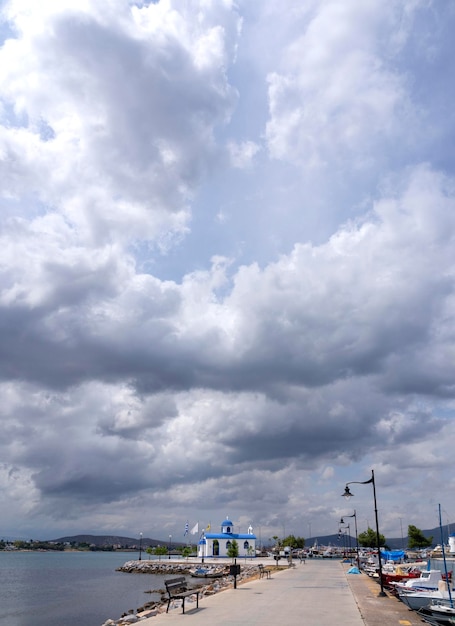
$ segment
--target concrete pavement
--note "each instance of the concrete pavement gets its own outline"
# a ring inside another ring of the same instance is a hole
[[[170,609],[168,614],[160,614],[141,622],[145,626],[160,626],[176,624],[180,626],[277,626],[302,626],[366,626],[421,626],[421,621],[394,597],[378,598],[379,586],[364,574],[345,574],[349,566],[337,560],[308,559],[305,564],[296,563],[295,567],[272,573],[271,579],[253,579],[237,585],[237,589],[230,588],[214,595],[200,598],[198,610],[195,602],[191,603],[187,600],[185,604],[185,614],[181,614],[181,607]],[[273,562],[262,561],[270,566]]]

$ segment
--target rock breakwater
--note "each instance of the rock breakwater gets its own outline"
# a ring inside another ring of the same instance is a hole
[[[188,563],[180,563],[172,562],[166,563],[165,561],[143,560],[139,561],[135,560],[127,562],[115,571],[122,571],[120,572],[133,573],[158,574],[163,575],[173,574],[178,575],[189,575],[194,568],[194,564]]]

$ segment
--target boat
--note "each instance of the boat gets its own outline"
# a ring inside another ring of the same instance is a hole
[[[443,580],[443,573],[439,570],[426,570],[419,573],[420,575],[415,576],[405,581],[391,582],[391,586],[397,593],[401,592],[405,593],[409,592],[413,592],[417,590],[427,591],[434,590],[438,590],[439,581]]]
[[[447,588],[447,584],[441,580],[438,590],[418,591],[398,592],[398,598],[411,609],[416,611],[427,606],[435,603],[439,603],[442,605],[449,605],[451,602],[451,595]]]
[[[226,574],[222,571],[218,570],[214,568],[204,568],[200,567],[190,572],[191,577],[202,578],[221,578]]]
[[[422,570],[418,568],[413,565],[404,565],[400,564],[398,565],[394,565],[393,569],[387,570],[383,567],[382,576],[383,584],[387,586],[391,586],[398,582],[403,583],[407,582],[411,579],[417,579],[421,577]]]
[[[421,616],[426,622],[436,626],[447,626],[455,624],[455,608],[447,604],[432,604],[418,610],[418,615]]]

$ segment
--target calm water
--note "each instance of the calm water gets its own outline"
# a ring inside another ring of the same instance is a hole
[[[129,553],[74,552],[69,553],[35,552],[0,552],[0,626],[100,626],[109,618],[116,620],[126,611],[140,607],[146,602],[156,600],[159,596],[144,592],[149,590],[163,588],[165,576],[115,572],[116,568],[138,557]]]

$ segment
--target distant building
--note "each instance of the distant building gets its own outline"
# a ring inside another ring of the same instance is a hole
[[[253,533],[252,527],[250,526],[247,534],[235,533],[233,522],[228,519],[222,521],[220,533],[203,532],[198,547],[198,556],[202,558],[208,557],[213,558],[224,558],[228,556],[228,550],[233,541],[237,541],[239,557],[256,557],[256,537]]]

